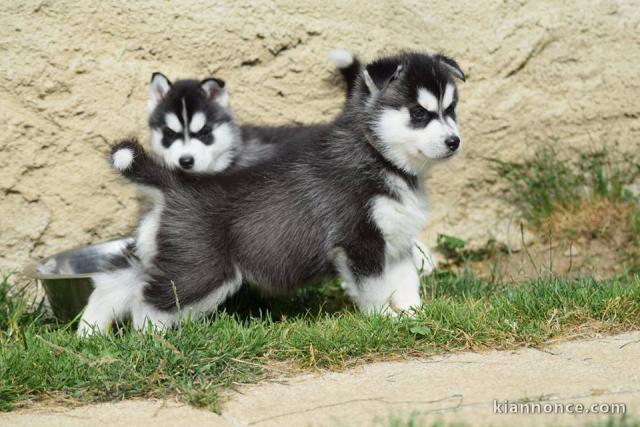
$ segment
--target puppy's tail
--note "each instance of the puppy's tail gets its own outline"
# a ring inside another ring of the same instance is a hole
[[[347,98],[351,95],[353,89],[358,75],[361,69],[361,63],[357,57],[347,50],[343,49],[337,49],[329,51],[329,61],[337,67],[342,75],[347,87]]]
[[[135,138],[123,140],[112,146],[111,155],[111,161],[112,165],[119,173],[130,181],[144,186],[161,189],[169,186],[174,179],[172,172],[149,156]]]

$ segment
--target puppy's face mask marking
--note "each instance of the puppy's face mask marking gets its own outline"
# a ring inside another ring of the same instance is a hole
[[[150,119],[151,133],[151,146],[153,151],[167,166],[191,172],[216,172],[222,170],[230,163],[235,139],[233,120],[228,109],[229,96],[223,81],[216,79],[207,79],[200,82],[190,81],[180,81],[173,85],[161,74],[155,73],[151,83],[149,105],[153,108]]]
[[[396,65],[396,69],[390,73],[390,64],[375,64],[369,69],[365,70],[364,80],[371,94],[370,107],[374,116],[372,129],[381,143],[379,148],[387,157],[400,167],[408,172],[417,173],[422,170],[429,161],[450,158],[462,149],[462,140],[457,122],[456,108],[457,104],[457,89],[452,79],[463,75],[461,70],[454,73],[450,65],[433,56],[433,64],[414,64],[410,61]],[[391,75],[387,80],[383,77],[385,73]]]

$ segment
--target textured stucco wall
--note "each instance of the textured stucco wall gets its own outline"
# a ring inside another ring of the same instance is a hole
[[[640,1],[460,1],[456,2],[378,1],[221,1],[187,0],[172,5],[167,2],[45,1],[2,1],[0,9],[0,271],[17,268],[27,260],[76,245],[118,237],[132,229],[137,211],[135,193],[110,171],[105,158],[110,140],[133,134],[146,140],[146,99],[148,78],[153,71],[162,71],[172,78],[214,75],[227,80],[239,121],[263,123],[309,122],[328,119],[339,110],[343,97],[339,78],[325,59],[329,48],[346,47],[366,58],[400,49],[442,50],[457,59],[467,72],[469,81],[461,86],[460,120],[465,143],[465,155],[434,169],[429,182],[434,217],[424,236],[431,243],[441,231],[483,242],[488,238],[508,239],[510,209],[499,201],[501,188],[488,171],[484,156],[515,160],[531,153],[538,144],[551,141],[563,148],[616,144],[632,149],[639,147],[640,116]]]

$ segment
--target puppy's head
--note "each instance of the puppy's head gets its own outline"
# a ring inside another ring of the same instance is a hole
[[[221,171],[228,167],[232,160],[239,141],[238,133],[229,106],[229,97],[224,81],[213,78],[202,80],[179,80],[172,84],[162,73],[153,73],[150,85],[148,106],[150,112],[149,123],[151,134],[151,149],[169,167],[182,169],[186,171],[210,173]]]
[[[364,104],[366,125],[375,136],[375,142],[382,154],[399,167],[414,175],[421,172],[429,161],[450,158],[463,148],[456,115],[458,93],[455,80],[464,80],[465,76],[458,64],[453,60],[442,55],[430,55],[418,53],[404,53],[399,55],[382,58],[366,66],[362,73],[360,87],[361,99]]]

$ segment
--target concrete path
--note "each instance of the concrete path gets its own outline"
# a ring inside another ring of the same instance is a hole
[[[184,425],[241,426],[388,426],[392,420],[408,419],[411,414],[427,426],[436,421],[461,421],[473,425],[583,425],[607,418],[593,413],[580,415],[560,414],[503,414],[508,411],[505,402],[516,403],[530,402],[529,411],[543,411],[563,405],[566,411],[581,403],[590,411],[593,404],[625,404],[627,413],[640,419],[640,331],[615,336],[563,343],[541,349],[477,353],[460,353],[404,362],[374,363],[341,373],[313,374],[245,387],[231,393],[221,416],[170,401],[133,401],[85,406],[73,409],[55,408],[38,408],[0,415],[0,425],[23,426],[44,425],[48,427],[71,426],[152,425],[156,427]]]

